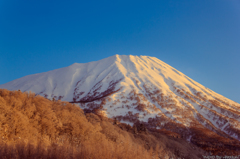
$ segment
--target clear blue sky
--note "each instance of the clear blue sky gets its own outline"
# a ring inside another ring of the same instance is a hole
[[[117,54],[147,55],[156,57],[169,64],[191,78],[216,92],[240,103],[240,0],[156,0],[152,1],[134,0],[124,0],[118,1],[108,0],[96,1],[90,0],[86,1],[80,0],[60,0],[56,1],[48,0],[0,0],[0,84],[28,75],[47,71],[68,66],[75,62],[80,63],[95,61]]]

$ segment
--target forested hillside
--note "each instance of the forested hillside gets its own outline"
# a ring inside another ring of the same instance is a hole
[[[172,158],[182,157],[191,159],[198,158],[202,158],[202,155],[207,155],[204,151],[181,139],[168,136],[158,132],[150,132],[140,124],[133,127],[126,124],[122,124],[117,121],[91,113],[85,113],[77,106],[67,102],[59,101],[52,101],[40,96],[37,96],[33,93],[23,93],[20,91],[9,91],[4,89],[0,89],[0,143],[0,158],[92,158],[105,159],[120,158],[124,159],[145,158]]]

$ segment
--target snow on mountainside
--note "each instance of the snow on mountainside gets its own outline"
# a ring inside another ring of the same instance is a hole
[[[144,56],[120,55],[116,55],[97,61],[83,64],[75,63],[71,66],[43,73],[31,75],[0,85],[0,88],[5,88],[9,90],[31,91],[50,99],[54,98],[68,101],[74,103],[78,103],[80,107],[88,111],[93,111],[109,117],[118,119],[122,122],[132,124],[136,122],[142,122],[150,128],[165,129],[175,132],[194,142],[194,133],[196,129],[202,130],[211,134],[213,133],[226,138],[234,138],[240,141],[240,104],[237,103],[218,94],[196,82],[174,68],[154,57]]]

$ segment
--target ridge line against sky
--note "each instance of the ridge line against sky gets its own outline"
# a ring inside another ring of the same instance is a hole
[[[24,76],[48,71],[68,66],[74,63],[85,63],[93,61],[97,61],[116,54],[123,55],[121,54],[143,55],[155,57],[170,65],[194,80],[214,91],[230,99],[240,103],[240,87],[239,83],[240,77],[240,0],[201,0],[187,0],[179,1],[175,0],[161,1],[153,1],[149,2],[145,1],[125,0],[117,2],[109,1],[72,1],[60,0],[56,2],[43,0],[41,1],[33,1],[1,0],[0,5],[0,85]]]

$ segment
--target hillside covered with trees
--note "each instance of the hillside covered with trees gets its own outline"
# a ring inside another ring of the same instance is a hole
[[[109,119],[93,113],[86,113],[76,105],[58,100],[59,101],[52,101],[40,96],[37,96],[33,93],[29,93],[18,91],[10,91],[0,88],[0,158],[69,158],[112,159],[157,158],[176,158],[181,157],[187,159],[202,158],[203,155],[209,154],[180,138],[176,138],[168,136],[163,133],[149,131],[140,124],[132,126],[120,123],[115,120]]]

